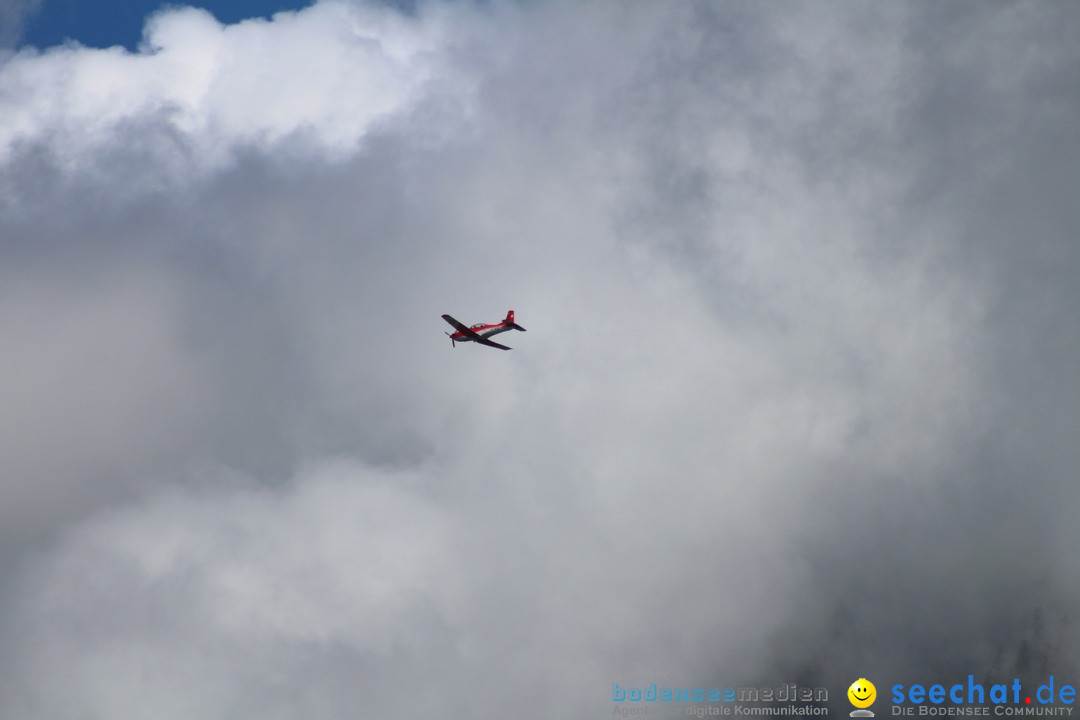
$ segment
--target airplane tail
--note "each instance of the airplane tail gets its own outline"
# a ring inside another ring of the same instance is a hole
[[[514,310],[509,310],[505,319],[504,322],[512,328],[520,331],[524,331],[526,329],[515,323],[515,317]]]

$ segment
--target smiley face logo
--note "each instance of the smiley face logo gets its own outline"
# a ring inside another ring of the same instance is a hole
[[[854,707],[862,709],[871,706],[874,702],[876,698],[876,688],[872,683],[864,678],[860,678],[850,686],[847,693],[849,700]]]

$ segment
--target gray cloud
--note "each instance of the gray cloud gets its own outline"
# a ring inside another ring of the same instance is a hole
[[[26,19],[34,13],[40,5],[41,0],[0,0],[0,50],[12,48],[18,41],[22,34]]]
[[[1076,13],[1070,5],[763,8],[760,4],[420,6],[413,15],[347,3],[321,3],[303,12],[226,28],[189,9],[159,14],[141,54],[71,48],[16,55],[0,67],[0,254],[2,549],[0,708],[9,717],[309,717],[611,714],[610,685],[663,672],[684,685],[800,682],[842,691],[857,676],[913,682],[975,676],[1069,677],[1076,665],[1070,613],[1077,589],[1073,526],[1076,410],[1076,208]],[[448,346],[439,313],[474,322],[512,308],[529,333],[515,335],[511,354]]]

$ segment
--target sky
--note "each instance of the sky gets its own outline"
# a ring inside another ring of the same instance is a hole
[[[850,711],[843,692],[857,678],[896,683],[1080,681],[1077,628],[1080,389],[1080,212],[1073,196],[1080,182],[1080,10],[1074,3],[422,2],[413,7],[329,0],[282,9],[256,4],[132,9],[124,25],[146,21],[139,38],[66,21],[64,0],[0,0],[0,502],[0,718],[100,718],[611,717],[613,686],[826,686],[833,715]],[[443,312],[469,323],[500,320],[511,307],[527,332],[502,335],[512,352],[448,342]]]
[[[115,0],[89,3],[76,0],[3,0],[0,4],[0,17],[5,17],[13,27],[2,35],[9,45],[28,45],[40,48],[47,48],[73,41],[89,47],[103,48],[119,45],[134,52],[141,41],[145,20],[158,10],[183,4],[150,0]],[[287,0],[216,0],[212,3],[201,5],[223,23],[236,23],[242,20],[263,17],[268,18],[278,11],[297,10],[312,4],[308,2],[291,2]]]

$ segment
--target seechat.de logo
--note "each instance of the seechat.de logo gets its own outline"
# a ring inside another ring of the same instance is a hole
[[[874,713],[868,709],[874,702],[876,698],[876,688],[870,681],[864,678],[858,678],[848,689],[847,695],[850,702],[857,709],[850,713],[850,717],[874,717]]]

